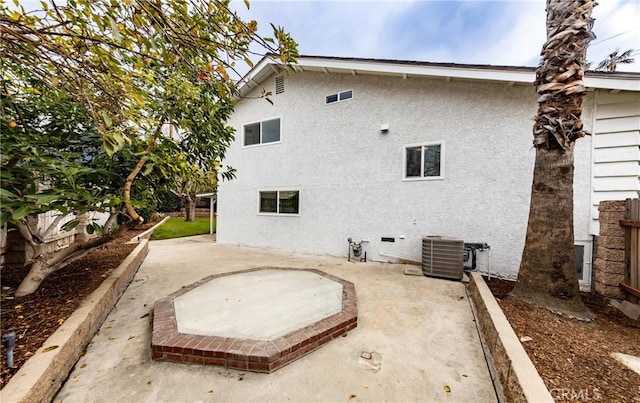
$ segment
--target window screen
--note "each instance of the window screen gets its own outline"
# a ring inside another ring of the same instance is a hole
[[[260,123],[254,123],[256,124],[245,125],[244,128],[244,145],[251,145],[260,143]]]
[[[262,143],[266,143],[275,142],[280,140],[280,119],[275,119],[263,122],[262,123]]]
[[[277,213],[277,192],[260,192],[260,213]]]

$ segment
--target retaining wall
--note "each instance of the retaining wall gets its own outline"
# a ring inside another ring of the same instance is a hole
[[[104,281],[82,304],[35,353],[10,380],[0,392],[0,402],[50,402],[58,391],[76,362],[129,284],[148,252],[148,240],[143,238],[134,250]],[[46,351],[55,346],[52,350]]]
[[[625,229],[619,224],[620,220],[624,220],[626,211],[625,206],[625,201],[601,201],[598,208],[599,212],[600,232],[596,248],[596,257],[593,264],[594,276],[594,291],[608,298],[620,299],[624,299],[624,295],[619,286],[620,283],[625,281],[626,265],[625,260]]]
[[[500,401],[515,402],[554,402],[554,400],[520,342],[509,322],[480,274],[472,271],[468,288],[469,295],[490,370]]]

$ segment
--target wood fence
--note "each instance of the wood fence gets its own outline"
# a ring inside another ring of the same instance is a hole
[[[637,302],[640,297],[640,199],[626,199],[626,212],[625,219],[620,221],[620,225],[625,226],[625,258],[627,269],[624,283],[619,284],[621,289],[630,295],[631,302]]]

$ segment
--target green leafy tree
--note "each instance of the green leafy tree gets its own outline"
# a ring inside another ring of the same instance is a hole
[[[196,221],[196,205],[201,198],[196,195],[203,193],[215,193],[217,186],[217,176],[216,171],[207,171],[194,164],[186,164],[178,175],[177,174],[173,183],[173,193],[180,198],[185,209],[185,221],[190,222]]]
[[[538,110],[533,129],[533,142],[536,154],[526,240],[516,286],[513,291],[513,295],[525,301],[545,307],[553,311],[588,320],[593,316],[581,302],[574,249],[573,200],[574,149],[575,141],[585,135],[581,121],[582,103],[586,90],[583,79],[586,52],[588,44],[594,37],[591,31],[593,20],[590,15],[596,2],[589,0],[547,0],[547,40],[542,49],[542,60],[536,71],[535,87],[538,93]]]
[[[127,0],[69,0],[64,7],[53,1],[41,1],[42,11],[27,12],[14,0],[15,7],[0,6],[0,53],[3,63],[1,120],[3,140],[1,146],[2,182],[2,223],[14,224],[32,251],[29,273],[16,292],[18,297],[34,292],[46,276],[94,248],[118,236],[131,224],[143,222],[136,209],[144,206],[144,194],[151,200],[155,191],[173,179],[166,174],[181,171],[180,160],[204,168],[221,159],[234,133],[223,124],[231,112],[237,91],[238,67],[244,65],[253,66],[250,57],[256,47],[275,55],[285,64],[294,62],[297,55],[296,44],[282,28],[273,27],[273,38],[258,37],[256,21],[243,21],[229,9],[229,1]],[[86,230],[96,236],[88,240],[78,237],[71,246],[51,253],[44,245],[46,237],[67,221],[62,230],[70,230],[81,221],[79,216],[89,211],[108,211],[113,214],[105,226],[87,222]],[[37,228],[37,214],[52,210],[60,213],[47,229]],[[117,228],[114,216],[126,212],[127,223]],[[167,127],[175,128],[180,138],[167,137]]]

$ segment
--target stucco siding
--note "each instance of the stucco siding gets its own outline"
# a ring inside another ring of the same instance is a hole
[[[304,72],[285,76],[285,92],[271,97],[273,105],[264,100],[248,99],[239,102],[229,123],[237,129],[236,140],[229,149],[225,163],[237,169],[237,179],[220,184],[218,196],[218,242],[280,249],[306,253],[346,256],[348,236],[356,241],[369,240],[365,245],[369,260],[388,261],[391,256],[420,259],[422,236],[439,235],[461,238],[468,242],[486,242],[492,249],[479,255],[480,269],[512,278],[516,276],[524,243],[534,159],[531,130],[536,109],[533,87],[495,83],[434,79]],[[439,141],[444,143],[444,180],[403,181],[404,145]],[[576,239],[588,240],[591,140],[587,139],[576,147]],[[300,190],[300,214],[295,216],[267,216],[258,214],[258,194],[259,190]],[[281,143],[246,147],[241,145],[243,124],[275,117],[281,117]],[[353,100],[325,105],[325,96],[345,90],[354,90]],[[273,76],[264,81],[265,89],[273,92]],[[394,237],[396,242],[382,242],[381,237]],[[380,131],[382,124],[390,125],[387,134]]]

